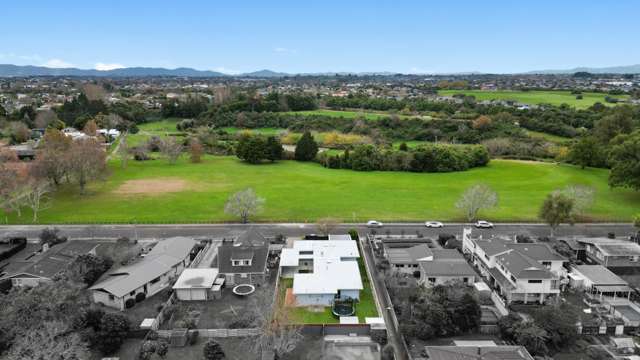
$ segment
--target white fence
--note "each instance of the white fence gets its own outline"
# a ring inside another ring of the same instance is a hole
[[[492,291],[491,296],[492,301],[493,300],[494,304],[501,316],[505,316],[509,314],[509,312],[503,299],[494,291]]]
[[[215,338],[245,337],[251,336],[255,336],[259,334],[260,329],[256,328],[250,328],[246,329],[194,329],[189,331],[197,331],[200,337]],[[165,338],[169,338],[171,335],[173,330],[158,330],[157,333],[159,337]]]

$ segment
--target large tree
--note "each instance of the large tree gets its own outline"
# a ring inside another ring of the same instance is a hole
[[[72,145],[72,139],[59,130],[50,128],[46,130],[36,153],[36,158],[31,168],[32,173],[35,177],[47,179],[55,185],[59,185],[66,174],[68,170],[66,158],[68,152]]]
[[[609,185],[613,187],[628,187],[636,190],[640,190],[640,130],[637,130],[629,135],[622,135],[614,139],[609,158],[609,163],[611,167],[611,171],[609,177]]]
[[[266,148],[265,155],[267,160],[274,161],[282,159],[283,154],[284,150],[280,141],[277,137],[273,136],[269,136],[266,141]]]
[[[301,161],[309,161],[314,160],[318,152],[318,145],[313,137],[309,131],[306,131],[298,141],[296,145],[295,152],[294,156],[296,160]]]
[[[228,214],[240,217],[241,223],[247,223],[250,216],[260,213],[262,211],[265,200],[262,198],[257,196],[255,192],[251,187],[246,189],[232,194],[228,199],[225,205],[224,212]]]
[[[124,314],[106,313],[101,319],[99,329],[96,334],[96,343],[97,347],[103,354],[107,355],[112,354],[117,351],[125,340],[126,340],[130,325],[128,318]]]
[[[588,166],[596,166],[600,167],[605,165],[606,161],[605,156],[602,150],[602,146],[593,136],[586,136],[581,138],[570,147],[569,156],[569,161],[578,165],[583,169]]]
[[[456,204],[457,208],[465,213],[465,215],[468,221],[476,220],[478,212],[482,209],[494,208],[498,203],[498,194],[488,186],[483,184],[477,184],[468,188],[462,195]]]
[[[601,143],[606,144],[617,136],[623,134],[627,134],[631,132],[633,128],[633,116],[631,108],[627,106],[619,106],[611,110],[611,114],[607,115],[603,117],[595,123],[593,131],[595,135]]]
[[[542,205],[539,212],[539,217],[545,221],[551,227],[551,236],[553,237],[558,226],[562,223],[568,223],[573,224],[575,220],[574,217],[574,200],[559,192],[553,192],[547,196]]]
[[[90,181],[98,178],[106,172],[106,154],[101,144],[93,139],[79,139],[74,141],[66,156],[67,160],[67,166],[69,173],[79,186],[81,194],[84,194],[86,185]]]

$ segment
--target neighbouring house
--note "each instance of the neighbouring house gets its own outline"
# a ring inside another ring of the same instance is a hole
[[[69,241],[49,247],[48,243],[43,245],[28,244],[20,251],[15,254],[0,265],[0,282],[4,280],[10,280],[13,287],[30,286],[35,286],[43,282],[51,282],[55,276],[63,272],[78,256],[91,253],[95,255],[100,243],[88,241]]]
[[[452,281],[458,281],[470,285],[474,284],[478,277],[476,272],[468,263],[464,257],[455,249],[434,249],[431,256],[419,260],[419,266],[420,276],[419,283],[426,285],[437,285]]]
[[[586,256],[590,261],[604,266],[608,268],[628,268],[640,266],[640,245],[634,242],[624,240],[604,238],[580,238],[574,240],[579,244],[584,247],[584,252]]]
[[[615,299],[620,297],[629,299],[632,291],[627,282],[602,265],[574,265],[569,275],[572,287],[583,289],[588,293],[601,299],[604,297]]]
[[[423,260],[433,259],[433,252],[427,244],[422,244],[409,247],[394,247],[387,244],[384,248],[384,255],[389,263],[391,270],[403,273],[412,274],[417,271],[419,271],[419,262]]]
[[[481,341],[480,345],[473,345],[473,341],[461,346],[425,346],[424,350],[429,360],[532,360],[534,359],[523,346],[499,345],[488,345]]]
[[[267,261],[269,253],[269,243],[261,233],[252,228],[236,238],[230,241],[224,241],[218,248],[218,253],[217,257],[219,274],[224,275],[226,285],[251,284],[263,284],[267,279],[268,272],[267,265]]]
[[[517,243],[513,240],[498,238],[485,239],[471,237],[471,229],[465,228],[463,232],[463,251],[471,260],[491,287],[509,303],[514,302],[520,302],[524,303],[537,302],[541,304],[549,297],[558,297],[560,293],[560,280],[565,271],[562,265],[566,260],[550,248],[547,244],[539,243]]]
[[[187,301],[198,300],[206,300],[213,299],[213,292],[214,284],[218,275],[218,268],[188,268],[183,270],[173,287],[179,300]]]
[[[133,304],[157,293],[169,286],[171,281],[180,275],[183,270],[189,266],[194,255],[193,252],[198,242],[192,238],[184,237],[174,237],[160,241],[140,260],[130,265],[120,267],[107,273],[95,284],[90,288],[94,302],[118,309],[123,310]]]
[[[286,248],[282,250],[280,265],[281,276],[285,278],[293,278],[293,286],[292,293],[295,297],[295,303],[299,306],[307,306],[312,305],[329,306],[333,304],[334,300],[343,300],[350,299],[359,300],[363,286],[358,263],[359,253],[357,242],[352,240],[296,240],[291,248]]]

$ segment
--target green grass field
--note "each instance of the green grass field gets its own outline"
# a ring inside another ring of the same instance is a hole
[[[355,119],[356,117],[363,116],[367,120],[379,120],[383,118],[387,118],[391,116],[391,113],[380,112],[376,112],[353,110],[337,110],[321,109],[317,109],[317,110],[289,112],[289,114],[314,115],[319,115],[333,117],[340,117],[348,119]],[[425,119],[431,119],[431,117],[423,115],[418,115],[414,116],[397,114],[401,119],[413,118],[418,117]]]
[[[495,221],[536,221],[539,208],[547,193],[570,184],[584,184],[596,188],[596,200],[588,215],[592,220],[613,221],[629,221],[640,209],[640,192],[620,189],[609,189],[607,185],[608,171],[601,169],[580,169],[574,166],[499,160],[494,160],[486,167],[452,173],[366,172],[326,169],[315,163],[303,163],[292,161],[281,161],[273,164],[253,165],[246,164],[233,157],[206,156],[201,164],[191,164],[185,155],[176,165],[170,165],[163,159],[140,162],[130,161],[127,169],[121,169],[117,160],[110,161],[111,174],[106,181],[92,182],[87,195],[79,195],[76,187],[65,185],[54,196],[51,207],[41,212],[40,219],[41,223],[94,223],[99,222],[177,223],[238,221],[233,217],[223,213],[224,203],[231,194],[250,186],[266,201],[264,212],[252,220],[266,222],[312,222],[320,217],[333,216],[349,222],[376,219],[383,221],[420,221],[431,219],[444,221],[463,220],[460,212],[453,206],[463,191],[470,186],[479,182],[488,184],[498,192],[500,199],[498,208],[480,213],[481,217]],[[21,219],[12,214],[7,220],[11,223],[31,223],[29,211],[24,211]],[[167,185],[180,185],[167,190]]]
[[[234,127],[225,127],[221,130],[223,130],[230,134],[235,134],[242,131],[247,131],[251,133],[263,135],[268,136],[275,136],[288,130],[281,128],[266,128],[246,129]]]
[[[136,146],[144,144],[147,140],[153,136],[163,137],[169,134],[174,134],[178,133],[176,126],[178,119],[172,118],[140,124],[139,127],[139,132],[135,134],[129,134],[127,137],[127,144],[130,146]]]
[[[471,90],[440,90],[437,94],[448,96],[458,94],[473,95],[478,101],[489,100],[512,100],[527,104],[549,104],[558,106],[564,103],[579,109],[587,108],[598,102],[607,105],[611,105],[603,100],[608,94],[588,92],[582,92],[583,99],[579,100],[569,91],[509,91],[505,90],[495,91]],[[615,98],[624,99],[628,98],[628,95],[616,95]]]
[[[528,130],[526,130],[527,135],[532,138],[541,138],[548,141],[559,144],[565,143],[572,140],[570,139],[572,138],[564,137],[547,133]]]

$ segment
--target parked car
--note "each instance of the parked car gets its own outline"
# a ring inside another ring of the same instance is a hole
[[[424,223],[427,228],[443,228],[444,226],[445,225],[441,222],[437,221],[428,221]]]
[[[492,228],[494,227],[493,223],[487,221],[481,220],[479,220],[473,225],[477,228]]]
[[[383,223],[375,220],[369,220],[366,225],[370,228],[379,228],[383,227]]]

